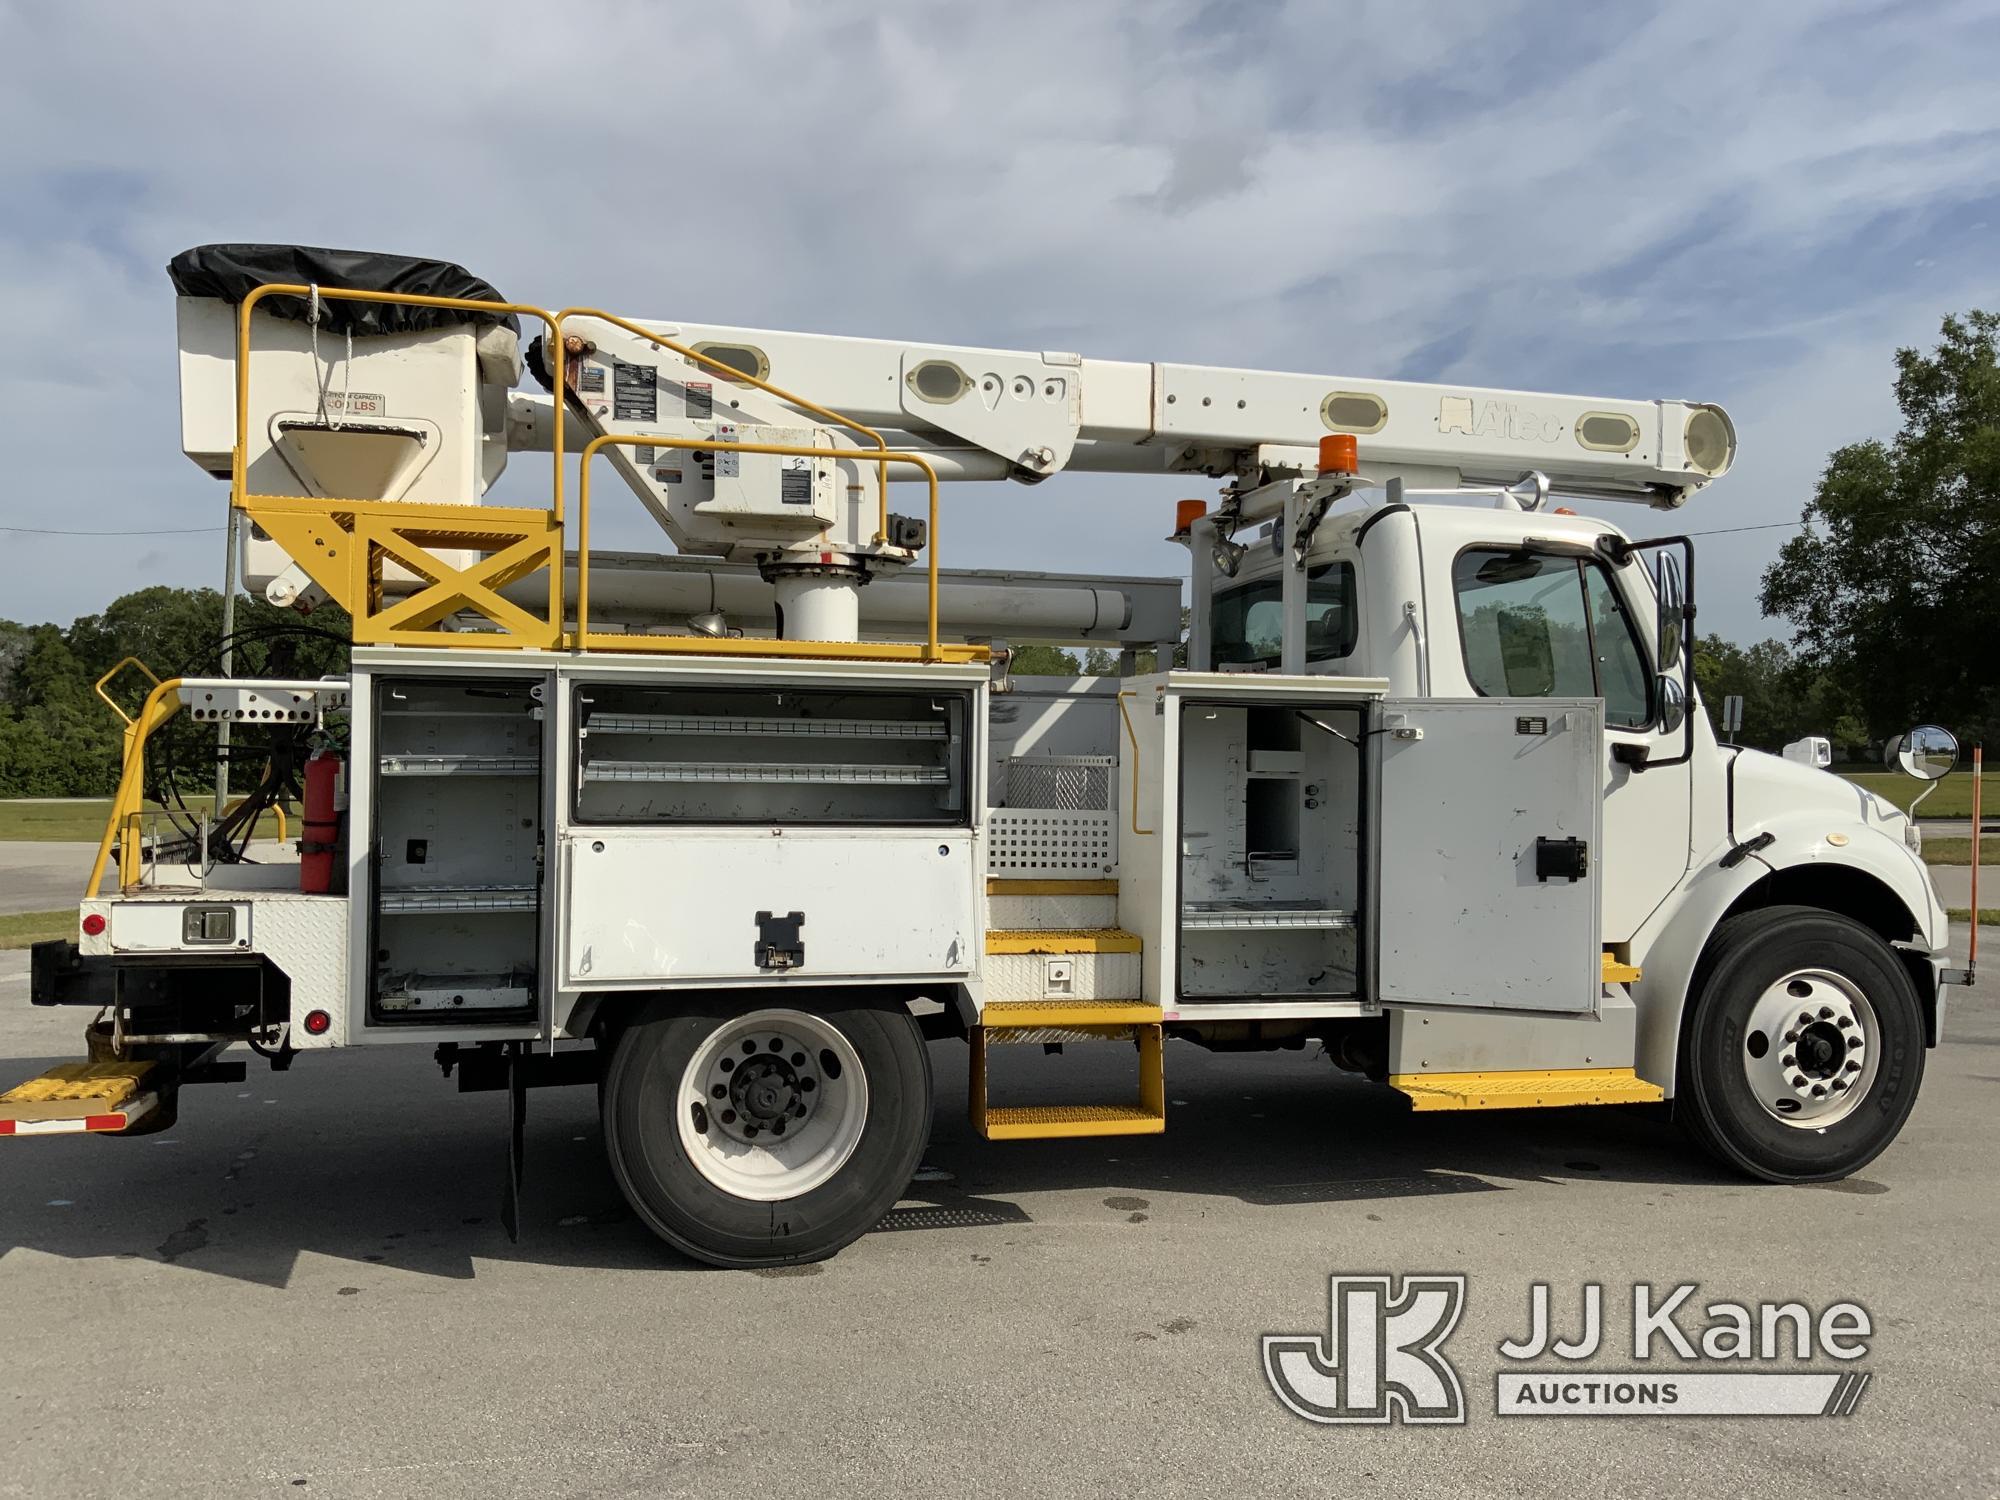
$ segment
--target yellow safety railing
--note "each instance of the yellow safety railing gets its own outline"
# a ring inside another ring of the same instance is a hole
[[[550,333],[545,343],[560,417],[564,384],[564,349],[557,316],[532,305],[472,299],[270,282],[254,288],[239,305],[235,377],[236,415],[235,445],[232,457],[231,504],[242,509],[251,499],[290,498],[248,495],[246,478],[252,315],[257,305],[268,297],[280,295],[422,307],[524,316],[541,319]],[[553,434],[552,515],[559,524],[563,519],[563,421],[557,420]],[[345,501],[349,504],[377,504],[373,501]]]
[[[584,649],[655,651],[670,653],[816,657],[826,659],[956,661],[983,660],[991,654],[985,645],[940,644],[938,618],[938,560],[934,542],[939,508],[938,477],[932,464],[920,455],[885,450],[865,456],[882,464],[899,463],[916,467],[926,479],[932,544],[927,549],[927,602],[926,639],[922,647],[893,643],[827,642],[597,634],[588,629],[588,580],[591,462],[607,446],[635,446],[711,452],[732,452],[822,459],[852,457],[852,451],[801,446],[635,434],[605,434],[591,440],[581,452],[577,492],[578,549],[577,644]]]
[[[152,733],[180,710],[180,678],[161,680],[134,658],[126,658],[99,679],[95,690],[125,722],[121,775],[88,882],[85,899],[97,898],[114,846],[118,849],[120,889],[130,889],[139,879],[141,863],[140,819],[142,814],[145,746]],[[107,684],[128,666],[136,666],[154,683],[136,715],[127,714],[106,691]]]
[[[888,521],[888,479],[889,449],[883,434],[846,416],[649,329],[597,309],[567,308],[557,314],[558,326],[567,319],[585,317],[607,322],[699,365],[732,382],[751,385],[779,399],[872,440],[878,453],[873,456],[878,470],[878,517],[874,540],[879,543],[887,541]]]
[[[486,647],[497,645],[873,660],[975,661],[989,656],[987,647],[939,643],[937,613],[938,477],[930,463],[919,455],[893,452],[877,430],[651,329],[594,308],[568,308],[556,314],[530,304],[273,282],[253,289],[239,306],[235,374],[236,425],[231,474],[231,505],[245,511],[350,612],[356,642]],[[588,630],[588,496],[590,459],[611,444],[827,458],[875,465],[879,481],[875,542],[887,541],[889,467],[898,463],[918,467],[929,486],[927,621],[924,645],[601,634]],[[368,302],[534,318],[544,323],[555,404],[552,495],[549,510],[250,493],[247,480],[252,314],[259,303],[273,296]],[[848,450],[620,434],[598,437],[579,456],[578,598],[576,635],[564,640],[564,445],[568,414],[565,321],[588,318],[614,325],[733,383],[746,384],[872,442],[873,447]],[[538,618],[499,594],[501,589],[546,567],[549,574],[547,611]],[[413,595],[381,609],[382,567],[397,562],[423,580]],[[444,618],[470,609],[486,616],[505,634],[436,630]],[[465,569],[445,563],[432,548],[479,550],[489,554]]]
[[[1124,690],[1117,694],[1118,708],[1133,756],[1129,818],[1131,831],[1135,836],[1150,837],[1156,835],[1156,829],[1140,827],[1139,817],[1140,747],[1135,727],[1125,705],[1125,699],[1138,696],[1134,691]]]
[[[564,347],[556,315],[533,305],[481,300],[271,282],[253,289],[239,305],[235,376],[236,426],[231,479],[231,505],[247,512],[352,615],[356,642],[478,647],[496,644],[492,634],[433,629],[443,618],[470,609],[486,616],[505,632],[503,644],[550,649],[561,644],[563,622],[564,440],[561,397],[554,431],[551,503],[547,511],[366,499],[251,494],[247,476],[252,315],[260,302],[273,295],[378,303],[537,318],[545,325],[554,388],[564,389]],[[540,619],[500,595],[500,589],[545,568],[549,576],[546,609]],[[386,610],[380,608],[382,568],[390,561],[401,565],[421,579],[418,589]],[[444,562],[436,549],[481,551],[489,554],[464,569]]]

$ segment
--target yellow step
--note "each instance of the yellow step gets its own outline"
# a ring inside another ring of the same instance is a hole
[[[1391,1075],[1389,1083],[1412,1099],[1415,1112],[1484,1109],[1502,1109],[1655,1102],[1665,1097],[1660,1087],[1637,1077],[1632,1069],[1594,1069]]]
[[[1028,879],[988,878],[985,892],[990,896],[1116,896],[1120,890],[1117,879]]]
[[[154,1065],[150,1060],[60,1064],[0,1095],[0,1136],[121,1131],[152,1110],[158,1102],[156,1094],[142,1091],[142,1081]]]
[[[1618,960],[1613,953],[1607,950],[1602,953],[1602,983],[1607,984],[1628,984],[1637,982],[1643,973],[1639,967]]]
[[[1139,953],[1143,945],[1139,936],[1117,928],[1064,930],[988,930],[985,950],[990,954],[1038,954]]]
[[[1161,1023],[1165,1016],[1159,1006],[1144,1001],[1100,1001],[1029,1000],[989,1002],[982,1008],[979,1024],[990,1029],[1036,1029],[1054,1027],[1113,1027]]]
[[[1024,1001],[990,1003],[970,1035],[969,1115],[974,1129],[986,1139],[1009,1140],[1153,1134],[1165,1131],[1162,1011],[1146,1003]],[[1131,1039],[1137,1042],[1137,1098],[1134,1102],[1099,1105],[993,1106],[988,1101],[988,1046],[1001,1041],[1032,1039],[1036,1033],[1060,1029],[1113,1039]]]
[[[1165,1117],[1140,1105],[1091,1105],[1083,1106],[1031,1106],[987,1107],[980,1132],[988,1139],[1003,1140],[1065,1138],[1155,1134],[1164,1132]]]

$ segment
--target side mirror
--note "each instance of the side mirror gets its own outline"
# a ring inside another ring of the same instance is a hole
[[[1926,782],[1937,782],[1955,767],[1959,753],[1958,741],[1949,731],[1934,725],[1921,725],[1889,742],[1891,764],[1913,778]]]
[[[1657,668],[1662,673],[1671,672],[1681,659],[1685,600],[1679,558],[1663,550],[1655,557],[1654,576],[1657,609],[1656,618]]]
[[[1688,708],[1685,690],[1679,677],[1663,672],[1656,680],[1657,700],[1659,704],[1657,726],[1660,732],[1670,734],[1678,731],[1686,720]]]

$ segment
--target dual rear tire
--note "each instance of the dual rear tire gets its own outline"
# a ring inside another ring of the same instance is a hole
[[[614,1044],[601,1091],[602,1124],[612,1171],[633,1209],[661,1238],[697,1260],[737,1268],[810,1262],[830,1256],[876,1225],[897,1200],[919,1165],[932,1121],[929,1059],[917,1024],[897,998],[839,998],[806,1010],[706,995],[624,1029]]]

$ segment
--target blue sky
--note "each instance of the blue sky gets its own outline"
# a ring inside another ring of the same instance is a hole
[[[1931,341],[1944,313],[2000,304],[2000,5],[1683,3],[1657,9],[1530,4],[1013,3],[1006,6],[811,4],[345,4],[336,28],[284,7],[0,3],[0,48],[15,66],[0,105],[0,271],[13,355],[0,366],[0,416],[11,467],[0,526],[118,532],[82,538],[0,531],[0,618],[65,621],[145,583],[219,581],[220,533],[141,535],[220,525],[225,493],[179,455],[169,255],[200,241],[264,239],[390,250],[458,260],[512,296],[546,305],[593,303],[645,316],[1185,361],[1724,403],[1742,439],[1738,468],[1675,519],[1695,531],[1794,521],[1832,447],[1893,430],[1892,349]],[[1178,574],[1186,554],[1159,541],[1183,481],[1062,478],[1034,490],[965,485],[948,493],[943,556],[950,563]],[[1756,579],[1787,530],[1719,534],[1702,548],[1703,625],[1746,640],[1783,632],[1755,610]],[[636,509],[604,545],[651,545]],[[1627,527],[1652,531],[1662,518],[1622,508]]]

